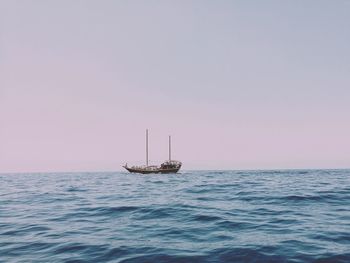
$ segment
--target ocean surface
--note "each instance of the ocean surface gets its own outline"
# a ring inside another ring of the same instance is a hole
[[[179,174],[161,175],[140,175],[121,172],[97,173],[50,173],[28,174],[0,174],[0,262],[192,262],[350,262],[350,170],[279,170],[273,171],[183,171]]]

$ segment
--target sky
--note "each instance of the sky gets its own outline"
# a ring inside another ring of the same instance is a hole
[[[154,165],[167,159],[167,135],[172,135],[172,157],[183,162],[183,169],[263,169],[350,168],[350,0],[271,1],[185,0],[76,1],[62,0],[50,1],[38,0],[34,1],[0,0],[0,172],[112,171],[122,170],[122,164],[145,164],[145,129],[149,128],[150,160]]]

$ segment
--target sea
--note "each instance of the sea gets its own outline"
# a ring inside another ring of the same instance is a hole
[[[67,173],[40,173],[0,174],[0,262],[148,262],[152,263],[167,262],[350,262],[350,170],[260,170],[256,171],[182,171],[177,174],[164,174],[142,175],[123,172]]]

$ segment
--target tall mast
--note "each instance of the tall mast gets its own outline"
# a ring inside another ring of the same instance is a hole
[[[148,166],[148,160],[149,162],[148,157],[148,129],[146,129],[146,166]]]
[[[169,161],[171,161],[171,137],[169,134]]]

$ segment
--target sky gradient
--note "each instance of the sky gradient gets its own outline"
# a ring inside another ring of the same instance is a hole
[[[145,128],[150,129],[150,160],[156,163],[167,159],[167,135],[172,134],[174,159],[182,160],[184,169],[260,169],[303,168],[350,168],[350,1],[343,0],[331,1],[184,1],[18,1],[0,0],[0,172],[109,171],[120,170],[122,164],[144,163],[145,156]]]

